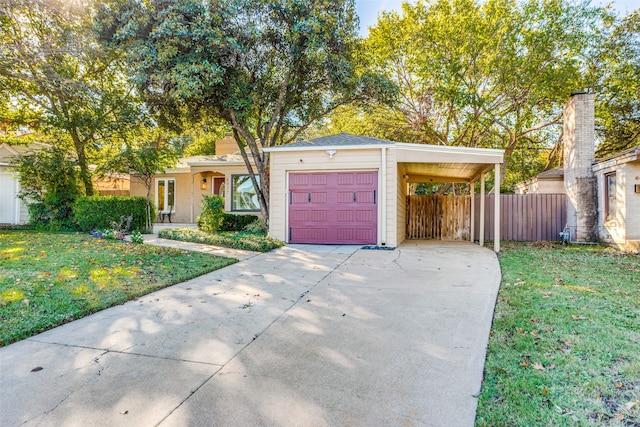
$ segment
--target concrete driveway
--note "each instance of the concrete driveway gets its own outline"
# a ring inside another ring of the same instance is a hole
[[[237,264],[63,326],[0,350],[0,425],[130,426],[250,426],[372,426],[393,425],[472,426],[475,420],[476,396],[480,389],[486,346],[501,274],[494,252],[466,242],[407,242],[394,251],[360,250],[355,247],[294,245],[246,259]]]

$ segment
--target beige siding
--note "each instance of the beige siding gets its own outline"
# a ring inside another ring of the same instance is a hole
[[[382,185],[386,185],[386,196],[385,205],[381,208],[386,210],[386,226],[384,243],[390,247],[397,247],[404,238],[404,230],[400,231],[398,228],[398,222],[403,220],[399,216],[397,201],[399,180],[398,177],[397,152],[393,149],[387,149],[386,154],[386,183],[383,182]]]
[[[287,201],[288,183],[288,172],[315,171],[366,170],[380,170],[381,149],[347,150],[338,148],[336,153],[331,160],[325,150],[290,152],[271,152],[270,203],[270,217],[269,232],[272,237],[285,241],[288,237],[286,232],[288,207]],[[378,244],[382,237],[378,235]],[[393,172],[395,176],[395,164]]]
[[[635,193],[635,185],[640,184],[640,180],[636,180],[636,176],[640,176],[640,163],[625,163],[601,169],[596,172],[598,200],[598,236],[601,241],[612,244],[624,250],[640,250],[640,194]],[[606,175],[616,172],[616,204],[617,208],[615,218],[606,220]]]
[[[406,231],[407,217],[406,208],[407,184],[403,177],[405,173],[403,169],[398,168],[397,177],[397,186],[396,203],[397,215],[396,220],[397,240],[397,246],[406,239]]]

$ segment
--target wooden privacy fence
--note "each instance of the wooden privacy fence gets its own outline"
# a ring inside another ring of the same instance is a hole
[[[470,209],[471,201],[470,196],[449,196],[430,195],[426,196],[407,196],[407,239],[436,239],[459,240],[468,240],[470,231]]]
[[[548,240],[560,240],[559,234],[563,229],[566,222],[566,196],[562,194],[502,194],[500,201],[500,225],[501,240],[531,241]],[[436,239],[469,240],[471,201],[470,196],[445,196],[430,195],[426,196],[407,196],[407,239]],[[494,240],[494,195],[487,195],[485,202],[485,240]],[[475,209],[474,222],[474,240],[479,240],[480,224],[480,196],[476,194],[474,202]]]
[[[528,241],[538,241],[545,240],[554,241],[561,240],[560,235],[566,223],[566,195],[562,194],[500,194],[500,240]],[[487,196],[485,203],[485,240],[494,240],[494,194]],[[475,240],[479,240],[480,208],[480,196],[476,196],[475,203]]]

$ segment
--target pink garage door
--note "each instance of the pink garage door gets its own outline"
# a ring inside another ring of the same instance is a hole
[[[377,172],[327,172],[323,173],[290,173],[289,178],[289,243],[341,244],[377,244],[377,203],[378,199],[377,188]]]

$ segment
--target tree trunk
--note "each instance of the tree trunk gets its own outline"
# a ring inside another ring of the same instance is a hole
[[[78,164],[80,169],[80,178],[82,182],[85,189],[85,193],[88,197],[94,195],[93,187],[92,183],[91,176],[87,162],[84,146],[79,137],[75,131],[70,131],[77,157]]]

